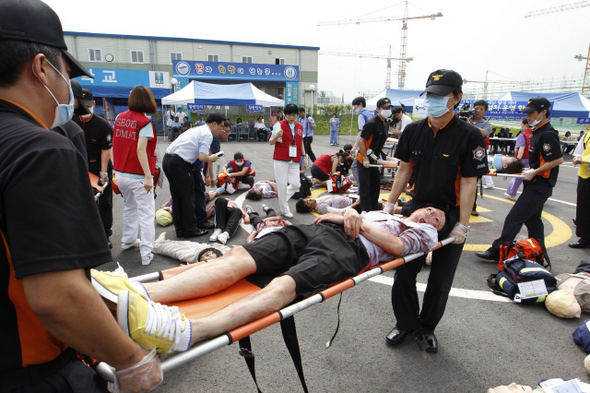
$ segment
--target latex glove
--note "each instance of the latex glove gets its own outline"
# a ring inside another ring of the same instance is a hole
[[[163,373],[160,366],[160,361],[155,349],[152,349],[150,353],[143,358],[140,362],[126,369],[115,371],[115,384],[118,389],[123,392],[133,392],[148,391],[158,386],[163,380]]]
[[[450,233],[449,233],[448,237],[455,236],[455,241],[454,239],[453,244],[462,244],[465,242],[467,234],[466,233],[464,229],[459,226],[459,223],[456,223],[454,227]]]
[[[99,173],[100,177],[100,179],[104,185],[108,180],[108,174],[109,173],[100,171]]]
[[[383,209],[383,210],[389,214],[395,214],[396,210],[397,210],[398,204],[397,202],[393,204],[389,202],[385,202]]]
[[[369,168],[370,167],[370,163],[369,158],[365,156],[363,159],[363,165],[365,168]]]
[[[537,175],[536,170],[532,169],[528,170],[523,172],[524,178],[524,180],[530,181]]]

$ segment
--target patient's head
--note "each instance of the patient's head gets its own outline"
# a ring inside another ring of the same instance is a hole
[[[219,250],[215,248],[211,247],[200,251],[197,258],[198,262],[206,262],[210,260],[215,259],[222,256],[224,254]]]
[[[415,211],[409,216],[409,220],[415,222],[420,223],[424,223],[432,225],[438,232],[444,227],[446,220],[444,212],[442,210],[432,207],[425,207]]]
[[[513,157],[506,155],[501,156],[501,161],[494,156],[493,165],[497,172],[498,173],[505,173],[509,174],[520,173],[523,171],[524,167],[523,161],[515,157]]]
[[[262,189],[257,187],[256,188],[252,188],[246,193],[245,198],[247,199],[254,200],[258,200],[262,199]]]
[[[308,213],[312,211],[317,205],[317,200],[313,198],[301,198],[297,201],[296,206],[296,211],[299,213]]]

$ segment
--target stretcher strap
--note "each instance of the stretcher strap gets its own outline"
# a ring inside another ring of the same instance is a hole
[[[342,299],[343,294],[341,291],[337,307],[337,325],[334,333],[330,340],[326,343],[326,349],[330,347],[337,334],[339,330],[340,320],[340,307]]]
[[[297,337],[296,328],[295,324],[294,317],[291,317],[281,320],[280,324],[284,341],[288,349],[296,369],[303,389],[305,393],[308,393],[308,389],[305,381],[304,374],[302,366],[301,355]]]
[[[255,370],[255,356],[252,351],[251,347],[251,343],[250,336],[247,336],[240,340],[239,341],[239,346],[240,348],[239,353],[245,360],[251,375],[257,388],[257,393],[262,393],[257,382]]]

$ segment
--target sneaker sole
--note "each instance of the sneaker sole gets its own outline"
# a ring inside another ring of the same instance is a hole
[[[118,296],[114,293],[109,290],[93,277],[91,277],[91,280],[92,284],[97,292],[104,298],[116,304],[118,303]]]
[[[123,291],[119,293],[117,307],[117,321],[120,327],[122,328],[126,335],[130,336],[130,331],[128,318],[129,302],[129,291]]]

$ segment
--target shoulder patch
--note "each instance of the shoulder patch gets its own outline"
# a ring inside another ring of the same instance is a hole
[[[473,152],[473,158],[481,161],[485,156],[485,148],[481,147],[477,147]]]

